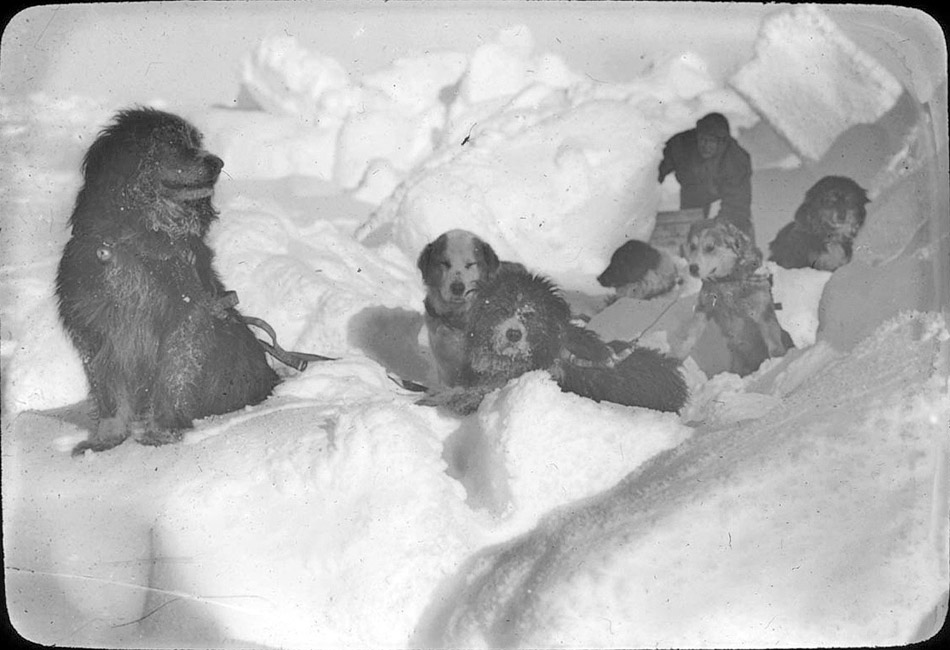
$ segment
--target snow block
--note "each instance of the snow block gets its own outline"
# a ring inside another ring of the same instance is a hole
[[[508,496],[509,502],[490,504],[491,509],[506,516],[505,529],[510,536],[530,529],[545,512],[579,499],[583,499],[614,485],[628,473],[656,454],[676,446],[692,434],[692,430],[681,423],[675,414],[594,401],[574,394],[563,392],[546,371],[536,371],[522,376],[486,398],[477,413],[477,425],[464,432],[467,436],[483,438],[479,445],[469,441],[456,441],[455,446],[468,450],[486,445],[495,463],[485,463],[461,479],[469,491]]]
[[[902,92],[902,86],[892,75],[852,41],[819,9],[812,5],[804,5],[770,18],[763,23],[757,43],[755,57],[730,79],[730,83],[790,144],[800,155],[819,161],[837,136],[854,124],[874,122],[892,107]]]

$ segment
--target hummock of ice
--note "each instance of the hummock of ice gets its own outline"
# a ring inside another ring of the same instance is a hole
[[[252,166],[236,168],[229,173],[257,177],[271,178],[297,173],[317,176],[357,192],[358,197],[375,202],[389,194],[397,182],[432,152],[437,137],[445,125],[447,106],[446,89],[457,83],[467,64],[467,56],[446,51],[395,61],[391,67],[353,81],[337,60],[301,47],[292,36],[265,40],[246,60],[243,69],[243,87],[255,102],[272,115],[287,116],[278,138],[261,141],[252,123],[245,133],[226,129],[219,143],[225,159],[233,157]],[[264,161],[281,160],[274,165],[254,159],[264,144]],[[312,128],[299,129],[301,122]]]
[[[655,214],[671,185],[657,186],[656,171],[662,144],[673,132],[691,127],[699,116],[711,110],[723,111],[735,126],[748,126],[758,119],[737,95],[714,84],[700,59],[689,53],[661,63],[651,75],[627,84],[605,84],[576,75],[554,54],[536,53],[530,31],[524,26],[508,28],[470,55],[446,52],[397,61],[389,68],[356,81],[347,79],[334,59],[305,50],[289,37],[264,42],[244,66],[244,87],[259,104],[281,118],[278,131],[259,128],[262,117],[214,116],[225,128],[209,128],[209,143],[227,160],[238,160],[228,171],[234,177],[264,178],[299,173],[314,175],[352,190],[357,198],[375,202],[386,199],[373,218],[360,229],[357,238],[369,242],[381,230],[412,258],[437,235],[452,228],[467,228],[484,238],[504,257],[550,276],[564,288],[604,292],[595,280],[618,245],[629,237],[648,238]],[[294,122],[308,124],[308,129],[294,129]]]

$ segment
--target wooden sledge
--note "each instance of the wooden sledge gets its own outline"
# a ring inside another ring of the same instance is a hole
[[[692,224],[705,218],[703,208],[693,208],[673,211],[661,211],[657,213],[655,226],[649,241],[652,246],[675,255],[679,255],[681,245],[685,243],[688,232]]]

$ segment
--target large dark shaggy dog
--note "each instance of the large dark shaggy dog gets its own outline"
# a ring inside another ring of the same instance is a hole
[[[462,372],[462,386],[428,397],[423,403],[442,404],[461,414],[473,412],[487,393],[503,386],[510,380],[533,370],[548,370],[562,389],[599,401],[605,401],[666,411],[678,411],[687,400],[687,389],[677,361],[648,348],[630,348],[621,344],[608,345],[595,333],[572,324],[569,306],[551,282],[517,267],[502,267],[492,278],[479,286],[466,333],[466,363]]]
[[[838,176],[825,176],[807,191],[803,202],[794,215],[794,220],[782,228],[770,245],[770,259],[785,268],[803,268],[810,267],[820,270],[833,271],[851,261],[853,241],[866,220],[866,205],[869,201],[865,190],[850,178]]]
[[[217,214],[210,201],[223,161],[202,149],[201,136],[193,126],[173,114],[145,108],[121,111],[88,149],[82,167],[83,181],[70,222],[72,232],[59,265],[56,288],[61,319],[80,354],[99,416],[96,430],[72,452],[109,450],[131,436],[142,444],[156,445],[177,441],[196,418],[232,411],[265,399],[279,380],[266,361],[264,350],[233,307],[235,294],[227,292],[212,266],[213,253],[203,239]]]

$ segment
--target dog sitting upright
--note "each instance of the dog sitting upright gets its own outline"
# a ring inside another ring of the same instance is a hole
[[[717,218],[698,222],[691,227],[683,251],[691,274],[703,281],[695,309],[695,314],[684,340],[674,351],[676,356],[685,357],[701,335],[710,317],[719,326],[726,340],[730,355],[730,371],[743,377],[757,370],[766,358],[783,356],[794,345],[788,333],[783,330],[777,320],[771,292],[771,282],[769,276],[755,274],[762,262],[762,254],[745,233],[729,222]]]
[[[444,233],[424,247],[416,262],[426,287],[425,310],[425,321],[431,350],[435,358],[440,382],[446,386],[457,386],[460,382],[460,375],[465,357],[465,335],[469,314],[478,283],[487,281],[503,264],[522,268],[520,264],[501,262],[491,246],[469,231],[456,229]]]
[[[223,160],[203,149],[201,136],[195,127],[176,115],[144,107],[122,111],[91,145],[82,163],[83,182],[70,221],[72,229],[58,268],[56,291],[61,319],[82,360],[96,408],[97,426],[73,451],[74,455],[113,448],[130,437],[143,444],[158,445],[178,441],[196,419],[232,411],[264,401],[280,379],[266,361],[264,348],[248,328],[213,266],[213,252],[204,239],[217,214],[211,201]]]

